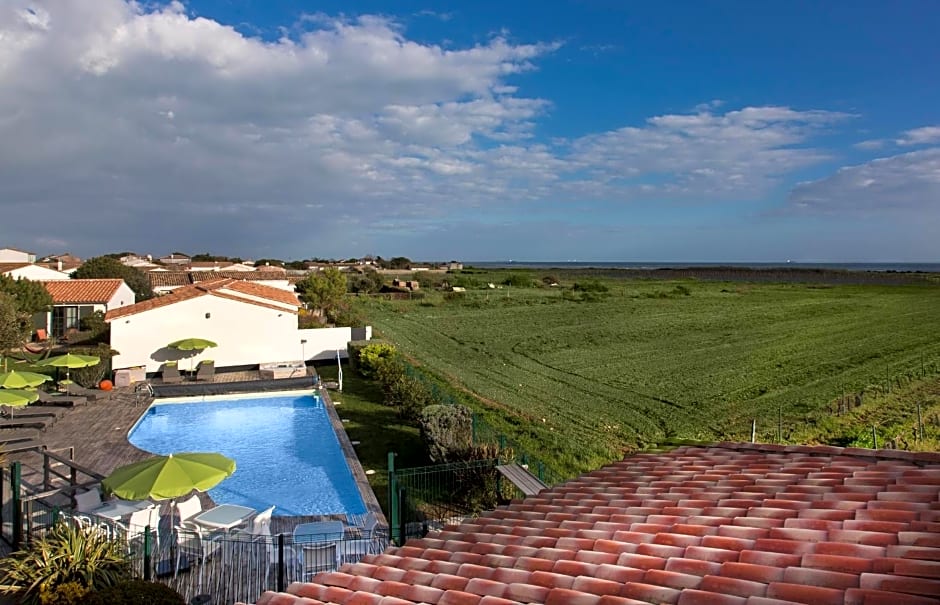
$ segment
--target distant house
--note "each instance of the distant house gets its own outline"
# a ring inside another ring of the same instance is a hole
[[[397,278],[393,279],[392,286],[400,288],[405,288],[412,291],[420,290],[420,285],[418,281],[414,280],[402,280]]]
[[[135,304],[135,292],[121,279],[65,279],[67,280],[46,281],[42,283],[53,299],[53,307],[50,312],[39,314],[37,327],[44,327],[52,336],[61,337],[73,329],[78,330],[82,319],[98,311],[103,313]]]
[[[36,255],[33,253],[13,248],[0,248],[0,263],[35,263],[36,259]]]
[[[463,269],[463,264],[459,262],[455,261],[451,261],[445,265],[445,269],[451,271],[458,271]]]
[[[35,264],[64,273],[69,276],[83,264],[80,258],[68,253],[57,255],[52,255],[44,257]]]
[[[145,366],[147,372],[156,373],[165,361],[186,358],[186,363],[200,359],[213,359],[217,367],[253,367],[263,363],[299,360],[332,359],[339,350],[344,353],[353,333],[350,328],[298,330],[298,311],[301,306],[296,294],[282,289],[234,278],[221,278],[184,286],[162,296],[108,312],[105,317],[111,327],[111,346],[120,353],[111,360],[114,369]],[[219,346],[201,352],[192,360],[183,353],[166,347],[167,343],[186,337],[205,338],[216,342]]]
[[[33,263],[19,262],[0,262],[0,274],[5,275],[14,279],[25,279],[33,281],[69,280],[70,276],[64,272],[55,270],[45,266]]]
[[[191,262],[191,258],[185,255],[172,253],[171,254],[161,257],[157,260],[161,263],[167,265],[189,265]]]
[[[167,294],[181,287],[187,286],[193,283],[190,272],[184,271],[171,271],[164,269],[159,271],[155,270],[147,273],[148,278],[152,289],[155,295],[160,296]]]

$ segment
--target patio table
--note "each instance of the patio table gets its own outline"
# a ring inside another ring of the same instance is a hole
[[[93,510],[88,513],[114,521],[118,521],[123,517],[155,505],[153,502],[147,501],[114,500],[114,501],[105,502],[102,506]]]
[[[300,524],[296,526],[293,532],[293,540],[295,544],[322,542],[337,541],[342,540],[344,536],[344,524],[340,521],[322,521],[320,522],[312,522]]]
[[[252,508],[238,505],[228,504],[222,504],[199,514],[188,520],[198,526],[210,530],[229,530],[243,524],[256,514],[256,510]]]

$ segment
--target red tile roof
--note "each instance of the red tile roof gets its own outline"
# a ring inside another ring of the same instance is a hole
[[[53,298],[54,304],[106,304],[124,283],[123,279],[67,279],[63,280],[47,281],[41,282]]]
[[[683,447],[667,453],[642,453],[443,530],[315,577],[312,583],[293,583],[286,593],[264,593],[257,605],[296,605],[372,603],[467,603],[632,604],[723,605],[846,604],[923,605],[940,603],[940,454],[827,447],[722,444],[711,447]]]
[[[277,271],[267,267],[253,271],[195,271],[191,273],[191,277],[194,282],[202,281],[206,281],[222,277],[248,281],[282,281],[286,279],[285,270]]]
[[[22,262],[0,262],[0,274],[4,274],[11,271],[24,267],[28,266],[32,263]]]
[[[251,284],[233,279],[217,279],[208,282],[180,287],[165,295],[109,311],[104,318],[109,321],[118,318],[143,312],[202,296],[210,295],[273,309],[285,311],[282,306],[278,306],[274,303],[291,305],[296,307],[300,304],[295,294],[281,289],[259,284]],[[229,293],[232,291],[258,298],[266,299],[272,302],[268,303]],[[286,311],[296,313],[296,309]]]

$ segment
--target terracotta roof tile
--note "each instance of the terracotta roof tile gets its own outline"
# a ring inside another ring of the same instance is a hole
[[[282,311],[287,310],[277,304],[299,307],[299,302],[295,294],[273,287],[260,284],[251,284],[232,279],[219,279],[209,282],[180,287],[165,295],[109,311],[104,318],[109,321],[117,318],[131,315],[171,305],[183,301],[210,295]],[[267,299],[270,303],[254,300],[254,298]],[[287,311],[296,313],[296,309]],[[230,291],[240,293],[234,295]]]
[[[359,603],[369,591],[403,603],[544,603],[606,605],[669,603],[681,605],[761,605],[812,604],[917,605],[940,602],[940,456],[852,449],[721,444],[713,447],[684,447],[665,454],[640,454],[468,521],[327,574],[318,575],[309,589],[293,584],[285,595],[266,594],[260,603],[300,605],[302,593],[344,605]]]
[[[54,304],[106,304],[124,283],[123,279],[65,279],[67,280],[43,281],[43,285],[52,297]]]

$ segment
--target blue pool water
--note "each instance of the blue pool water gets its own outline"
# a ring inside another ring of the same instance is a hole
[[[342,513],[363,514],[366,509],[322,402],[315,396],[305,395],[183,403],[156,404],[147,411],[129,436],[129,441],[138,448],[157,454],[187,451],[220,452],[236,461],[236,470],[233,475],[208,492],[215,502],[245,505],[260,510],[275,504],[275,515],[312,515]]]

